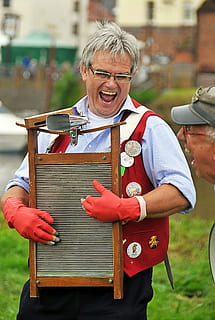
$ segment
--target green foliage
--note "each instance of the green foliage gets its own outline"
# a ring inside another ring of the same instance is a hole
[[[156,106],[161,109],[168,107],[169,108],[174,106],[179,105],[187,104],[191,102],[191,99],[196,90],[196,88],[176,88],[174,89],[169,89],[162,92],[157,98],[153,100],[153,106]]]
[[[144,105],[146,105],[150,103],[152,101],[159,96],[159,92],[153,89],[144,90],[140,89],[134,89],[136,90],[132,90],[130,94],[132,98],[133,98],[140,103]]]
[[[172,88],[174,89],[169,89],[162,91],[164,92],[159,92],[154,89],[149,89],[145,90],[139,89],[134,89],[130,94],[135,100],[151,109],[157,113],[165,119],[173,129],[174,131],[178,131],[178,126],[172,121],[171,116],[171,108],[174,106],[186,104],[190,103],[192,97],[196,90],[196,88]]]
[[[150,103],[150,108],[151,108],[165,119],[170,125],[174,127],[176,126],[171,119],[171,107],[176,106],[188,104],[191,102],[191,99],[196,90],[196,88],[176,88],[174,89],[169,89],[164,91],[156,98]]]
[[[82,91],[82,82],[81,82],[79,74],[75,73],[71,71],[65,71],[60,79],[55,82],[53,90],[53,97],[51,103],[53,111],[54,110],[55,110],[72,106],[80,99]]]

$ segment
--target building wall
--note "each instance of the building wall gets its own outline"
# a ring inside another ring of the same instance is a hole
[[[128,27],[140,27],[150,23],[156,26],[163,27],[175,27],[183,25],[192,25],[196,24],[196,10],[205,0],[154,0],[151,1],[147,0],[134,0],[130,1],[120,0],[116,0],[117,13],[116,20],[119,24]],[[147,7],[149,2],[153,2],[154,8],[154,17],[150,22],[147,16]],[[184,12],[185,6],[191,8],[192,13],[188,19],[185,18]]]
[[[172,62],[183,63],[188,61],[192,63],[196,62],[194,51],[197,45],[196,30],[196,11],[205,0],[116,0],[116,22],[125,29],[137,36],[141,43],[144,56],[152,58],[153,56],[160,55],[168,56]],[[2,21],[2,17],[5,12],[17,13],[20,17],[20,22],[17,32],[17,37],[20,38],[27,36],[30,32],[36,31],[49,32],[57,38],[79,48],[79,57],[88,37],[95,29],[95,21],[90,20],[89,15],[91,0],[11,0],[11,8],[2,8],[2,1],[0,1],[0,26]],[[197,49],[198,67],[202,70],[215,70],[213,55],[215,48],[212,28],[215,17],[208,16],[198,21],[199,44]],[[189,20],[184,19],[184,4],[191,4],[193,10]],[[152,20],[147,18],[147,8],[149,2],[153,3],[154,7]],[[79,10],[74,10],[75,6],[79,1]],[[77,29],[75,34],[74,30],[75,25]],[[97,2],[101,4],[99,0],[92,2]],[[97,13],[101,11],[97,9]]]
[[[121,26],[132,30],[136,29],[134,34],[142,41],[146,42],[146,52],[148,49],[152,52],[163,52],[172,55],[174,45],[187,40],[182,37],[182,41],[180,38],[180,30],[172,29],[184,26],[191,26],[196,24],[195,15],[196,9],[204,0],[189,0],[195,10],[194,11],[193,19],[191,19],[189,24],[185,23],[183,17],[183,6],[186,0],[128,0],[116,0],[117,11],[116,20]],[[22,38],[34,31],[48,32],[57,38],[73,46],[78,46],[80,54],[87,39],[89,34],[94,30],[93,22],[89,20],[90,0],[26,0],[12,0],[10,8],[3,8],[2,15],[6,10],[17,14],[21,17],[17,32],[17,38]],[[150,1],[154,4],[153,19],[147,20],[147,5]],[[76,2],[79,2],[79,11],[74,10]],[[168,43],[168,37],[170,40],[170,46]],[[2,16],[0,11],[0,20]],[[144,30],[141,28],[147,28]]]
[[[171,61],[175,60],[177,55],[183,51],[188,51],[192,56],[191,60],[194,62],[195,52],[196,40],[196,26],[167,27],[146,26],[141,28],[133,28],[129,27],[123,28],[133,34],[142,42],[142,52],[144,56],[152,57],[158,55],[167,56]],[[182,54],[181,56],[182,60],[179,62],[184,62]]]
[[[146,50],[144,51],[148,52],[151,50],[151,54],[162,53],[168,55],[173,61],[175,57],[176,56],[178,51],[185,50],[190,50],[195,44],[195,27],[193,26],[183,26],[178,28],[170,27],[156,27],[152,32],[153,42],[150,49],[150,47]]]
[[[212,27],[214,25],[215,17],[215,11],[210,11],[212,12],[203,12],[199,14],[198,25],[198,32],[197,53],[197,67],[198,71],[203,72],[215,72],[215,34]]]
[[[13,7],[14,11],[20,14],[21,19],[20,24],[20,33],[19,37],[24,37],[30,33],[36,31],[43,32],[47,32],[51,34],[57,38],[67,42],[71,44],[72,40],[71,31],[71,26],[72,9],[73,1],[69,0],[54,1],[52,0],[27,0],[29,1],[21,0],[16,0]]]
[[[75,46],[83,42],[82,38],[85,39],[87,27],[87,18],[88,4],[89,0],[44,0],[16,0],[11,2],[11,6],[8,8],[3,8],[0,12],[0,23],[5,12],[19,15],[20,19],[17,31],[17,38],[21,38],[26,37],[29,33],[37,31],[40,32],[47,32],[69,45]],[[79,3],[79,9],[75,12],[75,4]],[[74,33],[75,27],[75,23],[76,25],[76,33]]]

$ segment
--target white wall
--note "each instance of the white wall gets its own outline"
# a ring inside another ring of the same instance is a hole
[[[35,31],[48,32],[57,38],[70,43],[72,38],[71,33],[71,26],[72,6],[73,0],[26,0],[17,0],[13,2],[13,10],[21,16],[20,23],[20,30],[19,37],[24,37],[30,33]]]
[[[203,0],[188,0],[192,3],[194,10],[194,15],[192,21],[188,22],[184,21],[183,9],[185,0],[154,0],[154,16],[153,25],[160,26],[171,27],[180,26],[186,24],[192,25],[196,23],[196,17],[195,12],[198,7],[205,1]],[[147,24],[147,16],[146,12],[147,4],[148,0],[116,0],[117,15],[116,19],[119,24],[123,26],[132,27],[136,27],[143,26]]]

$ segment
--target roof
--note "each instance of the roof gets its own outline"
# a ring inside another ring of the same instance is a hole
[[[197,13],[209,12],[210,12],[210,13],[215,11],[215,0],[206,0],[199,8],[197,11],[199,12]]]

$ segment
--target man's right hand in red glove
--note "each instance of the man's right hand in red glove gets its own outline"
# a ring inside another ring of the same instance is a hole
[[[5,218],[10,228],[14,228],[25,238],[35,241],[39,242],[53,245],[61,240],[55,236],[56,232],[54,228],[48,224],[55,222],[48,212],[42,211],[38,209],[26,207],[22,202],[22,201],[17,198],[13,197],[8,197],[5,202],[3,208]]]

